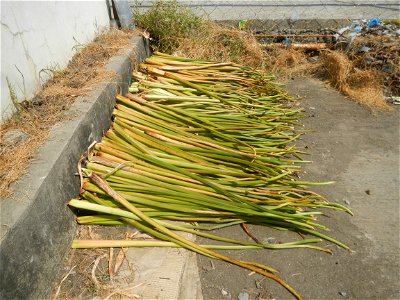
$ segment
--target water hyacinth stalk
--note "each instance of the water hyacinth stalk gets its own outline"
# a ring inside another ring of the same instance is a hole
[[[346,207],[327,201],[307,188],[308,186],[330,184],[306,182],[295,180],[300,167],[302,153],[291,144],[303,133],[295,130],[301,110],[288,108],[285,103],[291,99],[273,80],[272,76],[260,73],[252,69],[231,63],[217,63],[170,56],[162,53],[157,53],[145,61],[132,76],[139,81],[132,84],[130,91],[126,96],[118,95],[111,127],[90,154],[84,166],[81,199],[74,199],[68,204],[87,214],[77,218],[78,223],[85,225],[119,226],[129,224],[154,237],[158,241],[74,241],[73,248],[120,247],[183,247],[209,257],[226,261],[271,278],[283,286],[299,299],[301,295],[274,274],[275,269],[255,263],[235,260],[213,250],[236,249],[279,249],[306,248],[331,253],[330,250],[313,245],[324,239],[348,250],[346,245],[323,233],[329,229],[317,222],[317,216],[321,214],[318,208],[328,208],[351,213]],[[291,230],[315,236],[311,238],[280,244],[262,244],[258,242],[251,243],[218,236],[209,231],[240,224],[253,224],[283,230]],[[178,232],[185,232],[223,243],[223,245],[199,245],[180,236]]]

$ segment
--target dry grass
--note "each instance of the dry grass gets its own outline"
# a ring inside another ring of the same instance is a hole
[[[400,39],[395,37],[385,36],[377,36],[367,35],[358,37],[354,41],[351,49],[347,55],[356,68],[363,69],[374,70],[375,76],[381,78],[385,89],[385,93],[391,95],[400,96]],[[364,46],[370,48],[369,52],[361,53],[357,50]]]
[[[88,299],[98,298],[114,300],[121,299],[136,299],[135,291],[135,287],[130,284],[134,281],[135,275],[135,269],[133,265],[126,256],[127,249],[115,249],[99,248],[97,249],[70,249],[68,256],[65,262],[57,285],[53,291],[51,298],[53,300]],[[78,226],[76,239],[98,240],[99,239],[132,239],[138,235],[125,227],[111,226],[93,226]],[[110,269],[113,270],[110,274]]]
[[[59,284],[53,293],[51,299],[61,299],[65,300],[72,299],[90,299],[98,294],[98,289],[96,285],[99,282],[94,282],[91,275],[96,259],[100,257],[104,257],[108,253],[108,249],[70,249],[69,253],[62,272],[63,280],[60,280]],[[98,239],[102,237],[99,233],[102,229],[97,226],[79,226],[78,229],[76,239]],[[104,259],[99,260],[95,270],[98,278],[102,278],[101,283],[106,282],[110,279],[107,274],[107,267]],[[73,269],[73,273],[69,271]]]
[[[324,51],[321,56],[322,66],[320,74],[322,74],[330,83],[334,87],[344,94],[348,96],[355,101],[372,109],[377,109],[382,111],[386,111],[390,110],[390,106],[385,101],[381,85],[375,72],[371,70],[359,70],[354,68],[353,64],[345,54],[337,51]]]
[[[150,34],[152,39],[152,49],[171,54],[173,53],[192,58],[223,62],[230,61],[257,68],[260,68],[263,64],[263,57],[261,47],[255,38],[251,33],[232,28],[214,23],[198,16],[186,6],[181,4],[175,0],[168,1],[162,0],[156,0],[150,10],[140,14],[139,10],[134,11],[134,19],[138,26]]]
[[[310,55],[303,50],[297,49],[290,49],[272,48],[265,52],[266,61],[266,65],[272,72],[276,74],[284,81],[294,76],[313,76],[328,81],[331,86],[358,103],[366,106],[372,109],[383,111],[389,111],[391,108],[384,99],[384,95],[382,87],[383,83],[382,81],[383,75],[371,69],[359,69],[355,67],[355,63],[345,54],[339,51],[326,50],[312,54],[319,56],[316,61],[309,61]]]
[[[304,76],[313,74],[315,70],[319,67],[319,64],[315,62],[313,63],[308,61],[308,57],[304,51],[300,50],[290,49],[277,48],[273,48],[265,52],[266,65],[274,74],[278,75],[281,79],[285,80],[294,76]]]
[[[191,58],[204,59],[212,61],[225,62],[230,61],[257,68],[263,68],[263,52],[260,45],[252,34],[248,32],[210,23],[207,29],[196,35],[179,39],[179,45],[175,53],[179,55],[183,55]]]
[[[136,33],[113,30],[102,33],[93,41],[80,50],[72,59],[64,70],[58,71],[51,71],[53,77],[45,83],[43,87],[37,94],[32,101],[26,101],[21,104],[23,108],[20,113],[15,115],[1,126],[0,133],[0,182],[0,197],[6,197],[10,195],[11,191],[10,185],[18,179],[25,173],[27,166],[32,159],[39,146],[45,141],[52,126],[58,122],[66,119],[65,112],[78,96],[84,95],[102,79],[110,78],[112,73],[106,71],[102,68],[108,60],[112,56],[122,48],[128,45],[130,38]],[[28,134],[29,138],[25,143],[11,144],[4,141],[4,133],[14,129],[18,129]]]
[[[384,100],[382,86],[390,94],[398,96],[400,76],[400,47],[397,39],[392,37],[357,37],[348,56],[350,60],[345,55],[338,51],[326,52],[319,60],[309,61],[310,55],[319,56],[321,47],[307,50],[282,49],[268,48],[265,52],[252,33],[210,22],[198,17],[186,7],[175,1],[169,1],[157,0],[151,10],[143,14],[135,12],[135,18],[139,26],[148,30],[152,36],[154,48],[162,51],[173,52],[180,56],[186,56],[191,58],[225,62],[230,61],[260,69],[274,73],[284,80],[294,76],[321,75],[320,69],[325,70],[323,76],[334,86],[354,100],[371,108],[382,110],[387,110],[389,107]],[[379,70],[379,66],[365,66],[367,55],[373,55],[374,62],[381,61],[382,70]],[[358,53],[361,45],[370,46],[372,50],[363,56]],[[382,82],[373,81],[369,69],[373,69],[377,77],[383,78]],[[365,71],[358,71],[354,68],[358,68]]]

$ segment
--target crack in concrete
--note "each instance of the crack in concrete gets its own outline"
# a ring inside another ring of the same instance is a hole
[[[10,27],[10,26],[5,23],[1,21],[0,20],[1,25],[5,27],[13,36],[14,37],[16,37],[22,35],[27,32],[30,30],[25,30],[13,32]]]

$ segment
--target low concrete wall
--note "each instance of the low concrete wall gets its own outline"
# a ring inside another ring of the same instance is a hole
[[[115,104],[115,96],[118,91],[126,92],[131,76],[131,58],[135,56],[137,61],[141,61],[150,53],[141,37],[137,37],[132,40],[132,47],[126,49],[118,56],[111,58],[105,69],[116,72],[112,79],[100,84],[86,96],[78,98],[68,112],[70,119],[55,126],[52,130],[46,143],[42,146],[28,170],[28,174],[15,184],[14,189],[16,191],[12,197],[0,200],[1,224],[0,263],[0,299],[47,299],[52,289],[52,283],[62,264],[63,259],[68,251],[76,229],[74,215],[65,204],[70,199],[77,196],[79,192],[79,178],[75,175],[79,158],[91,143],[96,140],[100,140],[103,131],[109,128],[111,112]]]

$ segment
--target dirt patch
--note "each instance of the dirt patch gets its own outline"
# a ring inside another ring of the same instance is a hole
[[[67,118],[66,111],[78,96],[84,95],[89,91],[100,81],[111,77],[112,73],[102,68],[108,61],[110,57],[129,44],[131,37],[139,33],[132,31],[111,30],[101,34],[92,42],[81,49],[71,60],[65,70],[48,70],[42,72],[50,72],[52,76],[30,102],[24,101],[18,105],[18,112],[9,120],[2,124],[0,131],[0,159],[2,163],[0,167],[0,197],[8,197],[12,191],[11,184],[21,177],[25,172],[37,149],[46,139],[53,125]],[[7,142],[4,138],[5,134],[12,130],[18,130],[27,134],[29,139],[19,142]]]
[[[51,299],[56,300],[83,299],[109,299],[113,300],[124,299],[200,299],[201,293],[195,254],[185,249],[173,248],[147,247],[143,248],[83,249],[70,249],[68,256],[65,260],[62,270],[56,280]],[[140,232],[129,226],[121,226],[117,228],[113,226],[85,226],[78,226],[77,240],[86,239],[95,240],[100,239],[141,240],[150,239],[148,235]],[[194,236],[186,233],[179,233],[185,238],[194,240]]]
[[[126,253],[127,249],[121,248],[115,248],[105,249],[102,248],[98,249],[71,249],[63,267],[59,281],[52,294],[51,299],[55,300],[84,299],[92,299],[97,297],[100,299],[133,299],[137,298],[133,286],[127,286],[135,277],[135,268],[132,263],[128,259]],[[79,226],[77,232],[76,239],[88,239],[92,240],[107,239],[143,239],[147,235],[141,235],[138,231],[125,227],[83,226]]]

